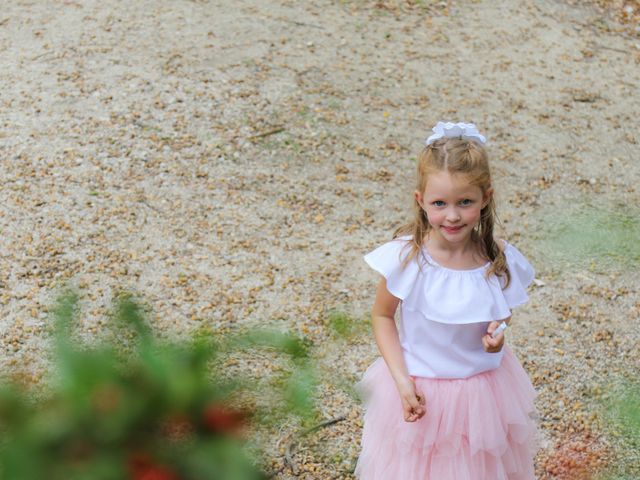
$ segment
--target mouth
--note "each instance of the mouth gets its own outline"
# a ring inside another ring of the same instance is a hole
[[[443,226],[441,227],[446,233],[453,234],[458,232],[461,231],[464,226],[464,225],[460,226],[453,227],[447,226]]]

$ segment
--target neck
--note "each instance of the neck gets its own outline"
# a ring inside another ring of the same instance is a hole
[[[434,249],[454,255],[459,254],[464,254],[476,251],[476,241],[470,237],[463,241],[454,243],[449,242],[445,240],[437,235],[433,235],[432,231],[425,236],[425,245],[429,248]]]

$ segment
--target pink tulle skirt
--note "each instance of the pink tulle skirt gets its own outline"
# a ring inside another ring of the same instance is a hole
[[[426,397],[426,414],[418,421],[411,423],[404,421],[401,403],[395,384],[383,359],[379,358],[368,368],[357,387],[363,393],[365,410],[361,452],[355,471],[356,477],[363,480],[531,480],[535,478],[533,463],[536,433],[534,400],[536,393],[526,373],[511,351],[506,347],[500,368],[463,379],[439,379],[415,377],[415,381]]]

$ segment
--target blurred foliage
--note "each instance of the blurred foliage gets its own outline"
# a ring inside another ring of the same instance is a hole
[[[351,341],[358,337],[369,333],[370,329],[370,323],[368,319],[362,319],[356,318],[341,310],[335,309],[328,312],[327,317],[328,326],[334,337],[342,339],[347,341]]]
[[[640,478],[640,384],[637,380],[627,381],[611,390],[604,405],[605,416],[609,423],[609,428],[617,439],[619,454],[623,458],[614,465],[602,476],[602,480],[635,480]]]
[[[640,451],[640,384],[632,384],[627,386],[621,394],[616,400],[613,406],[613,411],[617,419],[624,436],[629,440],[636,451]]]
[[[0,478],[15,480],[130,479],[141,480],[205,479],[244,480],[266,478],[245,447],[248,429],[266,421],[273,409],[281,410],[279,418],[313,418],[316,414],[313,403],[316,380],[306,343],[295,336],[269,331],[218,339],[209,334],[200,334],[186,341],[160,341],[153,334],[143,315],[140,305],[129,295],[121,295],[111,318],[115,333],[109,341],[89,346],[74,341],[73,328],[78,312],[78,297],[74,292],[59,298],[55,311],[55,380],[37,390],[7,382],[0,386]],[[256,349],[269,350],[279,356],[286,355],[291,361],[291,373],[282,376],[279,389],[270,392],[262,391],[247,377],[225,374],[224,361],[231,355]],[[255,400],[270,395],[274,400],[267,413]]]
[[[332,332],[337,336],[341,338],[346,338],[350,336],[353,330],[352,321],[346,313],[338,311],[331,311],[328,316],[329,325]]]
[[[640,263],[640,244],[637,240],[640,236],[640,212],[621,207],[615,210],[604,208],[596,208],[586,205],[580,205],[566,210],[541,213],[541,230],[540,247],[549,258],[558,262],[593,269],[604,267],[625,267]]]

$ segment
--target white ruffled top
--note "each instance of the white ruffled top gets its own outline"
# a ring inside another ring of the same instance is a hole
[[[524,256],[512,245],[505,242],[505,253],[511,280],[507,289],[502,288],[504,281],[494,275],[487,278],[486,273],[489,263],[481,267],[468,270],[455,270],[438,265],[423,248],[425,262],[420,254],[403,268],[402,262],[410,250],[409,243],[411,236],[403,236],[386,243],[364,256],[365,261],[385,278],[387,287],[390,293],[401,300],[399,334],[409,375],[436,378],[464,378],[499,367],[504,352],[488,353],[484,351],[481,339],[491,321],[509,318],[512,309],[529,301],[526,289],[534,278],[534,270]]]

